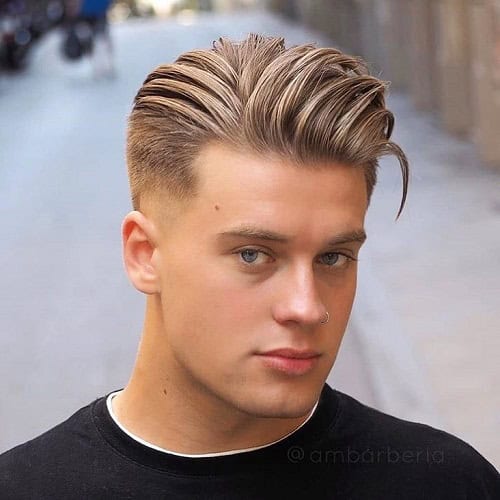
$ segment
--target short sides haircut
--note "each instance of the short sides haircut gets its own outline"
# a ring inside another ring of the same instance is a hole
[[[371,75],[362,59],[345,54],[334,48],[318,48],[312,43],[285,48],[284,38],[250,34],[240,43],[221,37],[210,49],[189,51],[179,56],[174,63],[158,66],[146,79],[136,95],[129,121],[127,140],[127,164],[133,208],[138,211],[149,199],[163,205],[170,200],[187,201],[197,193],[197,178],[193,165],[203,147],[214,142],[226,144],[240,151],[261,155],[275,154],[297,165],[313,166],[330,162],[340,162],[364,169],[369,203],[377,179],[378,159],[385,155],[395,155],[399,162],[403,180],[402,198],[397,218],[406,202],[409,174],[408,160],[400,147],[390,140],[395,116],[385,107],[385,93],[389,84]]]

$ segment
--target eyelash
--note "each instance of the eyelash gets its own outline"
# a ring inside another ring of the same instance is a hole
[[[326,265],[329,270],[334,270],[341,269],[345,267],[352,261],[358,261],[358,259],[352,256],[342,252],[326,252],[321,255],[335,254],[346,258],[347,260],[345,264],[341,266],[335,266],[335,264],[330,266]],[[257,253],[261,253],[270,257],[269,253],[258,248],[249,247],[241,249],[234,253],[241,257],[241,254],[246,251],[256,252]],[[259,266],[258,264],[250,263],[244,261],[240,259],[240,264],[247,268],[258,268]]]

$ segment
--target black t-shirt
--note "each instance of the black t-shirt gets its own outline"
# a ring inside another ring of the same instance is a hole
[[[26,499],[244,499],[354,499],[382,500],[441,499],[500,499],[500,476],[494,467],[469,445],[456,437],[426,425],[405,421],[380,412],[325,384],[316,410],[307,423],[285,439],[261,449],[216,457],[188,458],[153,449],[137,441],[122,431],[109,414],[105,396],[80,409],[65,421],[39,436],[0,455],[0,496],[1,500]]]

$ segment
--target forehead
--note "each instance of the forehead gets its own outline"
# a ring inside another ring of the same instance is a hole
[[[296,237],[304,241],[312,241],[318,235],[356,231],[363,228],[367,205],[366,184],[362,168],[333,163],[317,166],[297,166],[282,158],[268,156],[264,157],[234,150],[221,144],[212,144],[205,147],[194,164],[198,180],[198,194],[191,200],[182,226],[194,235],[215,234],[228,229],[243,225],[254,226],[290,235],[291,239]]]
[[[297,165],[277,156],[262,156],[236,151],[222,144],[211,144],[202,150],[194,165],[199,181],[199,194],[202,201],[221,199],[237,202],[244,199],[264,202],[271,201],[286,203],[293,200],[296,204],[313,196],[316,201],[315,206],[325,206],[333,203],[354,205],[358,204],[361,209],[366,209],[366,188],[363,168],[334,162],[311,165]]]

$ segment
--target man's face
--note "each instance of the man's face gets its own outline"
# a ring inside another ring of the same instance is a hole
[[[321,169],[295,167],[284,160],[259,158],[235,152],[218,144],[206,147],[196,163],[201,190],[163,236],[158,257],[161,280],[161,299],[164,330],[162,337],[167,354],[167,374],[176,387],[195,399],[255,416],[292,418],[305,415],[317,399],[336,357],[352,306],[356,284],[356,258],[361,245],[355,238],[363,232],[367,200],[363,169],[332,163]],[[278,349],[314,352],[314,357],[304,362],[265,354]],[[271,233],[282,235],[283,241],[270,240]],[[321,324],[327,310],[330,316],[329,323]]]

